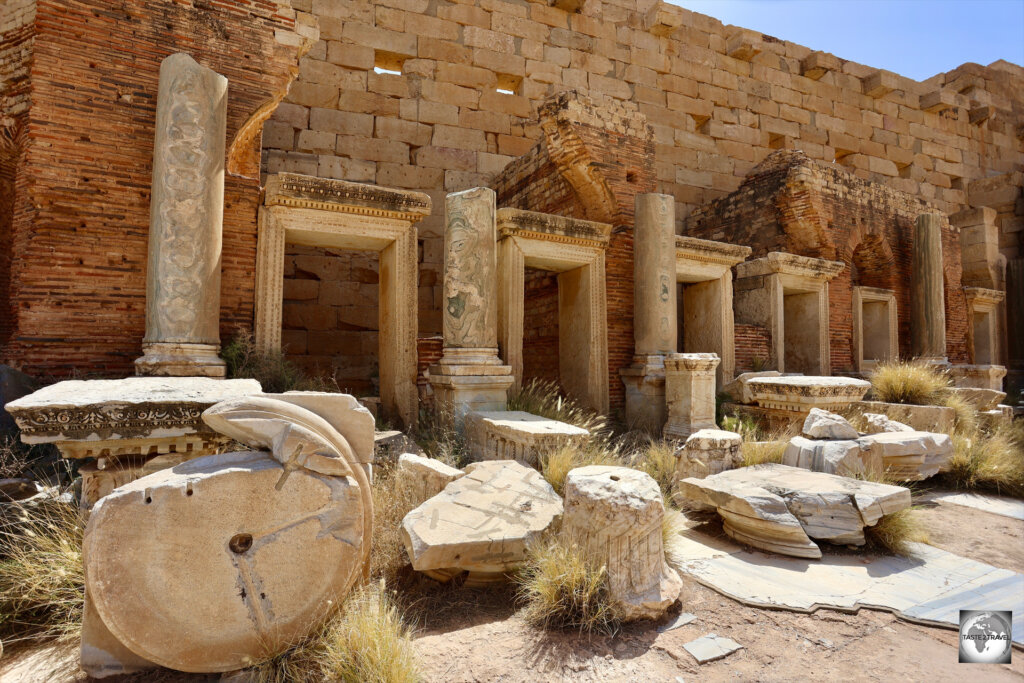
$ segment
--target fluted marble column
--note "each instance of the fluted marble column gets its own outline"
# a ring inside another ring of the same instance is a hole
[[[218,355],[226,121],[228,80],[181,52],[165,58],[160,67],[154,148],[147,276],[146,333],[143,342],[144,355],[135,362],[138,375],[224,377],[226,367]]]
[[[513,381],[511,367],[503,364],[498,357],[496,194],[486,187],[448,194],[446,202],[445,261],[443,301],[443,327],[444,347],[441,361],[428,369],[437,404],[461,426],[464,415],[471,411],[505,410],[508,391]]]
[[[937,214],[922,214],[917,217],[912,248],[911,300],[912,315],[911,334],[911,351],[914,356],[937,360],[946,360],[944,287],[941,225],[942,217]]]
[[[654,435],[660,435],[666,420],[664,356],[677,351],[677,330],[675,222],[675,199],[670,195],[649,193],[636,195],[635,202],[634,245],[634,359],[631,365],[619,371],[626,388],[626,419],[632,427],[645,430]]]

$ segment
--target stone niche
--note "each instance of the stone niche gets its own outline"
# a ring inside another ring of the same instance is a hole
[[[611,225],[503,207],[497,211],[499,286],[498,313],[499,344],[503,360],[511,367],[516,387],[523,382],[524,276],[527,268],[536,268],[557,273],[558,305],[558,361],[559,383],[568,394],[577,398],[586,406],[600,412],[608,411],[608,360],[605,280],[605,254],[611,230]]]
[[[746,259],[752,251],[749,247],[676,235],[676,268],[678,319],[678,349],[680,353],[715,353],[721,360],[716,371],[717,384],[721,386],[735,376],[735,354],[732,267]]]
[[[859,373],[868,373],[880,362],[895,360],[898,355],[898,323],[895,293],[891,290],[860,286],[853,287],[854,343],[856,367]]]
[[[1005,297],[1005,293],[998,290],[979,287],[965,287],[964,291],[967,299],[969,316],[968,333],[968,345],[969,357],[974,365],[988,365],[997,364],[1002,357],[1000,342],[999,307]]]
[[[417,286],[417,222],[430,213],[432,200],[425,194],[356,183],[285,173],[268,177],[264,201],[259,213],[259,230],[256,266],[256,342],[261,349],[279,349],[281,345],[285,244],[378,252],[380,261],[379,309],[379,348],[378,352],[381,407],[386,417],[399,420],[406,428],[415,422],[418,410],[418,396],[416,384]]]
[[[762,326],[770,331],[771,340],[768,367],[783,372],[793,372],[811,375],[827,375],[831,372],[829,338],[829,303],[828,282],[845,268],[843,263],[778,252],[772,252],[763,257],[736,265],[735,309],[738,322]]]

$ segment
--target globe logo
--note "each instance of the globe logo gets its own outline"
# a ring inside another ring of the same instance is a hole
[[[1012,648],[1012,614],[1008,611],[976,611],[960,610],[959,662],[964,663],[1010,663]]]

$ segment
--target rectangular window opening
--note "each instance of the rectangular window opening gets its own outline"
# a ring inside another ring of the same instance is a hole
[[[403,65],[407,58],[403,55],[379,50],[375,51],[374,68],[374,72],[378,74],[403,75]]]
[[[522,77],[506,74],[497,74],[497,81],[495,91],[500,94],[515,95],[519,95],[522,82]]]

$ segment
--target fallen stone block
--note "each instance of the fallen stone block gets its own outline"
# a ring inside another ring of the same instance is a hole
[[[876,401],[859,401],[852,404],[851,408],[868,412],[886,415],[890,419],[903,423],[918,431],[947,432],[951,431],[955,420],[955,411],[951,408],[943,406],[930,406],[907,404],[888,403]]]
[[[1006,396],[1005,392],[991,389],[976,387],[951,387],[948,391],[958,396],[970,404],[978,411],[989,411],[995,409]]]
[[[817,408],[812,408],[805,419],[802,429],[803,434],[811,439],[856,439],[859,435],[856,429],[842,416]]]
[[[563,422],[520,411],[469,412],[465,419],[465,435],[471,458],[476,461],[491,460],[515,460],[535,467],[539,466],[540,457],[564,446],[581,443],[590,435],[588,430]]]
[[[423,455],[423,451],[416,442],[401,431],[390,430],[374,432],[373,449],[373,463],[378,464],[395,463],[401,454],[408,453]]]
[[[696,640],[686,643],[682,646],[701,664],[721,659],[744,647],[734,640],[711,633]]]
[[[469,581],[475,583],[499,580],[525,560],[527,546],[562,518],[563,501],[537,471],[512,460],[474,462],[466,467],[464,476],[448,484],[443,491],[408,513],[402,521],[402,536],[413,568],[441,581],[446,581],[463,571],[470,571]]]
[[[659,617],[678,599],[682,586],[678,573],[666,564],[664,552],[662,523],[664,516],[663,496],[655,480],[646,473],[624,467],[588,466],[571,470],[565,479],[565,512],[561,534],[567,544],[577,544],[591,558],[604,564],[607,570],[611,596],[627,620]]]
[[[463,471],[445,464],[438,460],[409,453],[399,455],[395,477],[395,485],[407,489],[413,497],[416,506],[438,494],[451,482],[465,475]]]
[[[778,377],[782,375],[779,371],[771,371],[749,372],[740,374],[734,379],[723,386],[722,391],[730,396],[734,402],[742,404],[751,404],[755,401],[749,387],[749,382],[754,379],[766,377]]]
[[[675,476],[676,481],[690,477],[700,478],[738,467],[743,463],[740,451],[743,442],[741,436],[734,432],[715,429],[701,429],[688,437],[684,446],[675,452],[676,460]]]
[[[863,451],[870,451],[872,458],[879,459],[884,470],[888,475],[899,481],[920,481],[948,469],[950,460],[953,454],[953,446],[951,438],[946,434],[916,431],[902,432],[885,432],[862,437],[857,441]]]
[[[863,476],[869,472],[881,472],[881,461],[870,450],[865,451],[857,440],[813,440],[798,436],[792,438],[784,450],[782,464],[789,466],[847,477]]]
[[[811,539],[827,540],[834,543],[861,545],[865,542],[863,528],[876,524],[882,516],[909,507],[911,502],[910,491],[903,487],[864,481],[777,464],[767,464],[731,470],[702,479],[688,479],[680,481],[675,496],[677,501],[716,510],[723,519],[723,528],[730,537],[754,547],[797,557],[821,558],[821,550]]]
[[[757,377],[748,381],[747,388],[755,404],[766,408],[789,411],[805,414],[815,407],[827,410],[842,409],[854,402],[861,400],[870,388],[870,382],[853,378],[816,376],[780,376],[778,377]]]
[[[866,434],[874,434],[890,432],[907,432],[916,431],[911,427],[901,422],[894,420],[883,414],[873,413],[864,413],[863,417],[865,418],[867,428]]]

